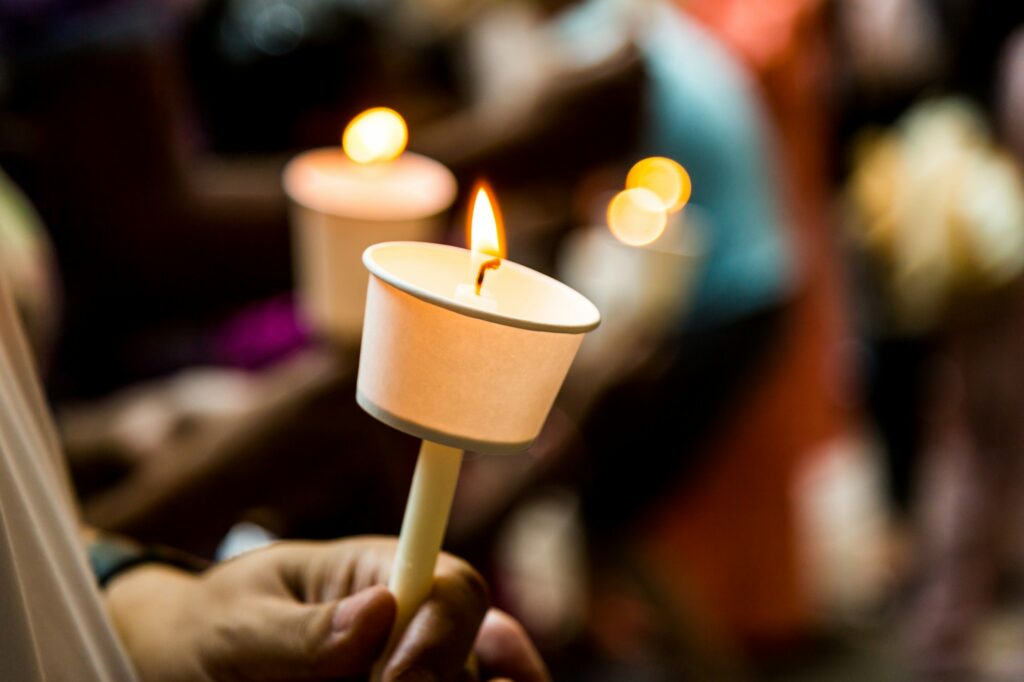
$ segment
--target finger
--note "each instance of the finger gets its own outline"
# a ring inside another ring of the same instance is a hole
[[[275,599],[260,610],[259,634],[255,639],[253,649],[247,657],[250,679],[297,679],[343,677],[367,672],[383,650],[393,622],[396,608],[394,599],[384,586],[376,586],[359,592],[341,601],[312,605],[289,603]]]
[[[384,585],[377,585],[363,590],[339,602],[333,611],[330,623],[331,630],[324,647],[320,650],[314,669],[320,674],[334,677],[352,675],[368,671],[383,651],[395,618],[396,606],[394,598]]]
[[[275,566],[290,591],[302,600],[318,602],[344,598],[357,591],[373,586],[387,583],[387,576],[394,552],[395,543],[393,539],[367,536],[342,540],[329,543],[295,542],[281,543],[273,548]]]
[[[549,682],[550,677],[541,657],[520,624],[509,615],[496,609],[491,609],[487,614],[482,624],[473,649],[479,658],[482,680],[506,679],[518,682]]]
[[[413,617],[386,666],[383,678],[388,682],[425,679],[445,681],[461,679],[478,630],[489,605],[489,598],[486,585],[480,576],[468,564],[443,556],[430,596]]]

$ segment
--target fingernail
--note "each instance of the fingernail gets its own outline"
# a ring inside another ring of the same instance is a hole
[[[377,598],[383,588],[379,587],[371,587],[363,590],[343,600],[338,604],[333,617],[332,628],[335,633],[341,633],[351,629],[360,613],[373,601]]]

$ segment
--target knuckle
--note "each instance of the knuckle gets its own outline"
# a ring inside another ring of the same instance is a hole
[[[480,573],[472,566],[463,560],[452,557],[447,567],[452,580],[453,587],[457,592],[457,597],[469,606],[484,612],[489,608],[491,602],[489,586]]]

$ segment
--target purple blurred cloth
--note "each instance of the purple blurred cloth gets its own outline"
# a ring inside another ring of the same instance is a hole
[[[291,295],[283,295],[246,308],[230,319],[213,335],[213,354],[215,362],[221,365],[249,369],[257,369],[275,363],[309,344],[311,337],[308,329],[299,318],[294,299]]]

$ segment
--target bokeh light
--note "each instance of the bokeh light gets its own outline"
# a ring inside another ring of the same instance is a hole
[[[667,215],[662,198],[649,189],[638,187],[621,191],[610,202],[607,215],[609,228],[615,237],[624,243],[633,246],[641,246],[652,243],[662,234],[667,224]]]
[[[342,139],[342,146],[347,156],[357,163],[366,164],[388,161],[398,157],[405,149],[408,138],[407,126],[401,115],[389,108],[377,107],[363,112],[354,118],[345,129]]]
[[[654,193],[660,200],[664,209],[671,213],[679,211],[689,200],[691,193],[691,180],[683,166],[671,159],[664,157],[650,157],[637,162],[627,174],[626,188],[644,188]]]

